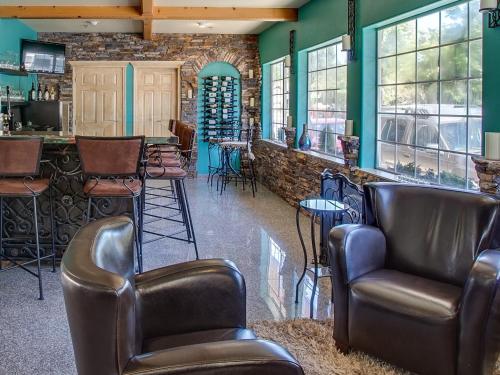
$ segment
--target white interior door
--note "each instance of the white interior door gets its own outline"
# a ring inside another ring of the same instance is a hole
[[[123,136],[125,132],[125,67],[122,62],[117,67],[107,61],[104,66],[102,62],[86,62],[81,65],[74,63],[73,70],[74,133],[78,135],[99,136]]]
[[[178,69],[150,66],[136,66],[134,63],[134,77],[135,82],[134,93],[134,135],[157,136],[163,136],[167,135],[169,120],[178,118]]]

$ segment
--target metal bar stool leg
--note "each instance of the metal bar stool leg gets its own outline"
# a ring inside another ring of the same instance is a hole
[[[188,241],[191,242],[192,235],[191,234],[190,227],[187,214],[186,202],[183,190],[182,189],[180,180],[175,180],[175,185],[179,202],[180,207],[182,215],[182,219],[187,233]]]
[[[91,215],[92,199],[90,196],[88,199],[88,203],[86,219],[86,223],[87,225],[90,221]]]
[[[52,272],[56,272],[56,257],[55,236],[55,231],[54,216],[53,199],[53,195],[52,188],[53,187],[49,186],[49,195],[50,223],[51,237],[52,255],[53,253],[52,262],[53,268]]]
[[[39,284],[39,300],[43,300],[44,299],[43,294],[43,287],[41,270],[40,251],[39,237],[38,226],[37,200],[36,196],[33,196],[33,220],[35,232],[36,245],[37,265],[38,276]]]
[[[189,221],[189,225],[191,232],[192,236],[192,240],[195,248],[196,259],[199,260],[199,255],[195,235],[193,223],[191,215],[190,210],[188,199],[185,187],[184,180],[182,180],[180,184],[182,189],[182,194],[183,194],[186,205],[187,212]]]
[[[139,240],[138,227],[138,213],[136,198],[134,198],[136,197],[132,198],[133,211],[132,215],[133,217],[134,235],[134,239],[136,247],[137,260],[138,268],[138,272],[141,273],[143,272],[142,265],[142,252]]]

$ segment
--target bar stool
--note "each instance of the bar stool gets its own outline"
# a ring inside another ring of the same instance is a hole
[[[136,246],[137,266],[139,274],[143,271],[142,262],[142,219],[140,214],[142,195],[143,182],[140,170],[142,161],[144,142],[144,136],[124,137],[98,137],[76,136],[76,143],[79,155],[84,181],[83,191],[88,198],[88,205],[86,215],[87,224],[92,219],[92,199],[130,199],[132,203],[132,217],[134,224],[134,234]]]
[[[143,243],[150,243],[165,238],[169,238],[188,242],[194,245],[197,260],[199,257],[192,219],[184,181],[187,176],[191,161],[192,149],[195,136],[195,129],[182,123],[178,122],[176,125],[179,136],[179,147],[176,152],[168,151],[162,151],[161,146],[155,145],[148,147],[149,156],[147,165],[145,169],[145,179],[168,181],[170,186],[163,186],[147,187],[145,193],[144,206],[144,215],[155,219],[154,221],[164,220],[182,223],[186,229],[187,239],[176,236],[181,233],[168,234],[160,233],[150,230],[144,229],[144,233],[152,234],[154,238]],[[182,217],[182,220],[177,220],[170,216],[162,216],[151,213],[151,210],[160,208],[178,210]],[[151,202],[151,198],[156,199],[160,198],[167,199],[172,199],[177,203],[177,207],[173,207],[169,204],[160,204]],[[163,193],[167,192],[173,194],[160,194],[154,193],[155,190]]]
[[[43,300],[43,286],[41,270],[41,260],[52,257],[52,271],[55,272],[56,253],[54,239],[54,220],[50,180],[46,178],[34,178],[39,176],[43,141],[42,137],[1,137],[0,142],[0,260],[7,259],[12,265],[0,271],[5,271],[16,268],[20,268],[39,279],[39,300]],[[19,238],[3,238],[4,210],[4,198],[10,198],[31,200],[33,207],[32,215],[35,239],[36,255],[28,248],[33,244],[25,241],[24,246],[34,259],[26,261],[18,261],[5,254],[3,243],[23,240]],[[38,222],[38,197],[46,191],[49,193],[51,242],[52,253],[47,255],[41,255]],[[36,262],[36,273],[26,266]]]

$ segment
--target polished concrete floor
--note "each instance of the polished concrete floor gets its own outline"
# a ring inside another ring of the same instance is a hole
[[[275,195],[259,185],[259,190],[254,200],[250,190],[242,191],[241,186],[230,185],[222,195],[207,185],[203,177],[187,181],[187,187],[199,250],[201,258],[224,258],[234,261],[245,276],[247,287],[247,316],[249,321],[274,319],[278,320],[309,315],[309,303],[312,293],[312,275],[308,273],[299,289],[299,303],[295,304],[295,285],[302,271],[304,260],[295,225],[295,210]],[[0,274],[0,374],[75,374],[73,355],[58,272],[54,274],[47,269],[43,273],[45,288],[45,301],[37,301],[37,279],[22,271],[16,270]],[[146,270],[194,259],[194,245],[169,239],[163,239],[146,245],[144,249],[144,264]],[[321,279],[314,308],[315,317],[322,319],[329,317],[332,309],[330,301],[331,291],[329,279]],[[177,231],[178,225],[174,223],[150,222],[148,228],[171,233]],[[304,229],[306,244],[310,244],[308,217],[301,216],[301,224]],[[146,240],[155,238],[147,235]]]

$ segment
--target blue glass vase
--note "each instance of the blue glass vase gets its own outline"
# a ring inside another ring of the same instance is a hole
[[[311,149],[311,140],[309,136],[308,129],[308,125],[306,124],[304,124],[302,134],[299,140],[299,146],[300,150],[305,151],[307,151]]]

